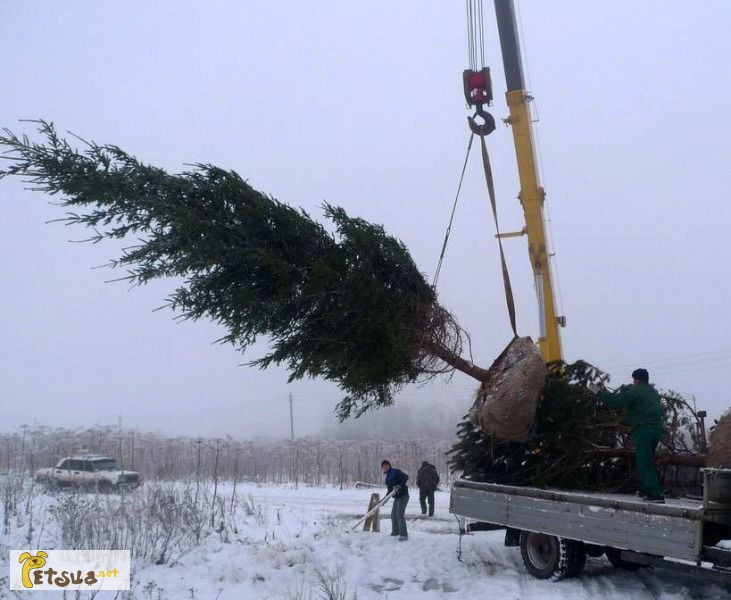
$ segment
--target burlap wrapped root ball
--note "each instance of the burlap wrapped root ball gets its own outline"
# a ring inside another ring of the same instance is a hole
[[[478,390],[476,399],[470,411],[470,420],[478,427],[498,440],[522,442],[527,440],[534,425],[537,406],[544,388],[547,372],[546,365],[536,346],[530,337],[523,337],[514,339],[490,367],[488,377]]]
[[[712,429],[710,437],[710,446],[708,455],[707,466],[717,468],[731,468],[731,408],[721,416]]]

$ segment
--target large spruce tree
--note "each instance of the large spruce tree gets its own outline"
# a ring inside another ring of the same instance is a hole
[[[438,304],[436,294],[400,241],[386,234],[382,227],[348,215],[342,208],[324,204],[324,215],[332,224],[332,232],[305,213],[252,188],[239,174],[207,164],[198,164],[188,171],[175,175],[144,163],[115,146],[83,142],[81,152],[59,136],[51,123],[38,121],[41,143],[5,130],[0,143],[6,150],[0,176],[22,176],[32,189],[59,196],[66,211],[65,222],[90,228],[92,243],[107,238],[125,239],[131,243],[110,266],[125,269],[132,284],[144,284],[152,279],[174,277],[183,281],[165,303],[187,319],[209,318],[223,326],[222,340],[243,350],[263,334],[271,339],[271,351],[252,363],[263,368],[274,363],[288,366],[292,379],[318,377],[337,382],[346,395],[335,410],[341,419],[359,415],[370,408],[392,404],[395,391],[402,385],[457,368],[481,380],[486,372],[459,357],[463,334],[455,319]]]
[[[59,220],[90,228],[92,243],[108,238],[125,239],[131,244],[109,266],[127,270],[127,280],[139,286],[154,279],[171,277],[181,282],[165,303],[185,319],[209,318],[223,326],[222,340],[244,350],[260,336],[269,336],[272,350],[252,363],[264,368],[274,363],[287,366],[291,379],[319,377],[336,382],[346,395],[335,409],[340,419],[360,415],[372,408],[391,404],[400,386],[457,368],[490,387],[489,372],[461,358],[463,333],[453,316],[439,305],[435,291],[418,269],[405,246],[378,226],[348,215],[342,208],[325,204],[323,213],[332,226],[328,229],[305,213],[256,190],[237,174],[205,163],[177,175],[143,163],[115,146],[83,142],[81,152],[58,136],[52,124],[40,121],[41,143],[5,130],[0,143],[6,150],[0,176],[22,176],[32,189],[59,196],[67,214]],[[623,449],[629,435],[617,411],[598,406],[586,384],[605,381],[607,376],[585,362],[553,368],[546,381],[530,434],[525,442],[505,442],[487,434],[467,419],[459,426],[459,440],[452,451],[452,467],[470,477],[513,483],[592,489],[623,489],[628,483],[631,453]],[[684,464],[697,463],[696,414],[678,397],[667,395],[665,449]]]

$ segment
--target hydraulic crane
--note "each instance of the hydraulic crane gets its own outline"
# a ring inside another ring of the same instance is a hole
[[[560,330],[565,324],[565,317],[557,315],[543,209],[545,193],[540,184],[536,158],[530,103],[532,99],[525,87],[513,0],[494,0],[495,8],[507,89],[506,98],[509,114],[505,122],[511,126],[517,162],[520,185],[519,199],[524,212],[525,226],[521,232],[498,234],[501,238],[527,235],[529,257],[534,276],[539,312],[539,334],[537,342],[539,350],[546,363],[563,360]],[[492,93],[489,68],[482,65],[477,69],[476,64],[464,74],[465,96],[469,105],[476,106],[476,115],[469,120],[472,131],[478,135],[485,136],[495,129],[494,118],[484,110],[483,105],[492,103]],[[481,2],[468,2],[468,18],[482,19]],[[475,35],[471,37],[471,44],[483,27],[480,22],[474,29]],[[476,60],[478,52],[474,50],[471,57]],[[480,117],[484,122],[479,124],[475,118]]]
[[[484,138],[495,130],[495,119],[483,108],[492,102],[490,71],[485,65],[482,44],[482,0],[467,0],[470,65],[463,78],[466,102],[475,108],[475,114],[468,119],[473,135],[480,136],[487,187],[496,221],[508,308],[515,337],[490,370],[470,414],[474,424],[490,435],[491,443],[482,445],[486,457],[482,467],[472,464],[473,472],[451,484],[450,511],[460,520],[460,533],[465,532],[467,518],[479,525],[471,530],[505,528],[505,546],[519,546],[527,571],[536,578],[555,581],[580,574],[587,556],[606,556],[610,563],[620,568],[633,570],[643,566],[663,566],[727,584],[731,570],[731,552],[718,546],[718,541],[731,538],[731,469],[703,469],[703,496],[695,498],[672,499],[666,504],[647,504],[631,495],[552,489],[540,478],[529,483],[505,480],[504,465],[514,458],[507,454],[495,457],[493,440],[520,441],[524,431],[538,439],[533,451],[540,461],[551,460],[544,433],[521,421],[521,408],[530,407],[524,375],[540,365],[540,360],[551,363],[562,359],[560,329],[566,321],[556,313],[543,210],[545,196],[537,170],[529,95],[525,88],[513,0],[494,0],[507,88],[506,97],[509,115],[505,122],[511,126],[520,180],[520,198],[526,225],[520,232],[501,234],[497,225],[494,186]],[[502,360],[517,338],[512,295],[500,238],[526,235],[539,306],[540,333],[538,340],[539,358],[532,344],[527,345],[536,360],[525,370]],[[582,468],[601,469],[603,462],[592,463],[588,451],[578,454]],[[544,380],[540,377],[535,388],[543,390]],[[517,457],[518,471],[526,464]],[[522,456],[532,453],[524,445]],[[517,377],[508,379],[517,370]]]

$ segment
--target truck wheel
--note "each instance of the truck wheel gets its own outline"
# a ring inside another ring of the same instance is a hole
[[[528,532],[522,532],[520,540],[521,554],[525,565],[530,574],[539,579],[545,579],[555,581],[574,576],[579,574],[583,568],[586,558],[586,553],[583,543],[540,533]]]
[[[605,553],[606,556],[609,561],[614,567],[630,571],[635,571],[641,568],[642,565],[632,562],[626,560],[621,557],[621,550],[614,548],[606,548]]]

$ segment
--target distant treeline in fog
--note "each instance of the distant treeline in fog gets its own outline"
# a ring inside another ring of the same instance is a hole
[[[333,424],[323,431],[324,437],[339,439],[400,439],[404,440],[413,439],[457,440],[457,427],[467,412],[473,400],[471,391],[463,390],[464,397],[451,397],[437,400],[432,397],[419,399],[417,387],[407,399],[399,401],[392,406],[369,412],[356,419],[350,419],[338,424]]]
[[[385,458],[411,475],[411,481],[415,482],[417,469],[425,459],[436,466],[445,482],[449,479],[446,452],[454,441],[434,438],[390,439],[386,436],[372,439],[317,439],[244,441],[230,437],[215,439],[199,439],[187,437],[167,437],[163,435],[99,426],[79,429],[22,426],[16,432],[0,434],[0,470],[31,475],[37,468],[55,465],[59,459],[78,453],[97,453],[114,457],[125,469],[138,471],[145,480],[233,480],[263,483],[318,485],[325,484],[347,486],[359,481],[382,484],[380,462]]]

